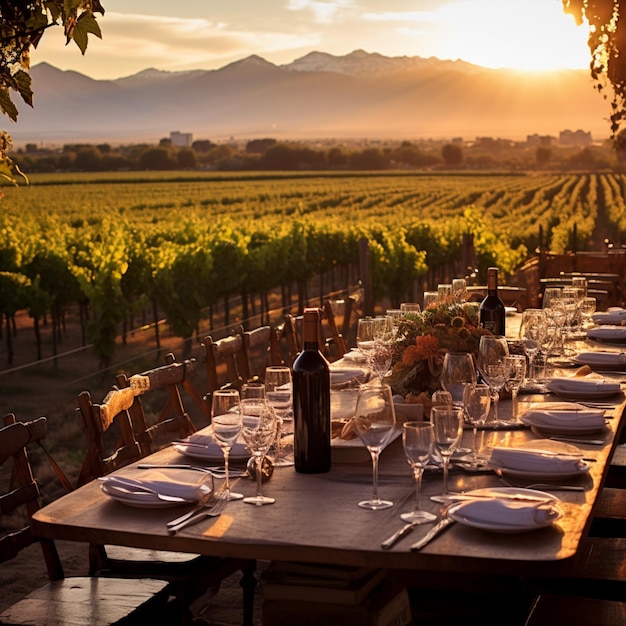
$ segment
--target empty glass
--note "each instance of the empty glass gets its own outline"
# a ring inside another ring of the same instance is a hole
[[[463,403],[463,391],[466,384],[476,384],[476,369],[474,363],[473,356],[469,353],[445,353],[440,380],[444,390],[450,392],[453,405],[457,407],[462,407]]]
[[[504,386],[508,378],[508,365],[505,358],[509,354],[507,341],[503,336],[483,335],[480,339],[476,365],[484,380],[491,389],[493,416],[493,422],[499,423],[499,413],[498,409],[499,393]]]
[[[211,421],[213,437],[223,451],[225,470],[224,497],[229,500],[243,499],[244,495],[230,491],[229,470],[229,455],[232,447],[240,435],[242,428],[242,417],[239,391],[232,389],[223,390],[219,389],[213,393],[211,408]]]
[[[265,371],[265,391],[267,402],[274,411],[278,419],[278,425],[274,448],[274,465],[278,467],[292,466],[294,462],[293,457],[293,448],[288,452],[283,444],[283,437],[287,431],[293,432],[292,374],[289,366],[268,366]]]
[[[390,440],[395,430],[395,414],[391,390],[388,385],[361,386],[358,393],[355,410],[355,429],[364,446],[369,450],[372,460],[373,492],[371,498],[358,503],[358,507],[374,510],[386,509],[393,506],[393,502],[381,499],[378,494],[378,465],[379,455]]]
[[[465,419],[473,428],[473,439],[472,450],[470,454],[463,457],[463,462],[471,468],[476,469],[480,469],[484,468],[487,462],[487,458],[481,454],[481,448],[478,437],[478,428],[485,425],[488,419],[491,403],[491,391],[488,385],[484,384],[477,384],[473,385],[467,385],[464,390],[463,403],[463,408]]]
[[[438,518],[435,515],[421,509],[421,486],[424,469],[430,459],[434,445],[433,426],[427,422],[412,421],[403,423],[403,445],[406,458],[412,470],[415,481],[416,497],[414,510],[401,515],[401,519],[409,523],[418,524],[431,522]]]
[[[462,436],[463,428],[463,422],[461,409],[450,407],[438,406],[431,409],[430,417],[433,428],[433,433],[436,447],[441,455],[443,462],[443,493],[439,496],[433,496],[431,500],[442,503],[446,503],[450,501],[448,488],[448,473],[450,460],[452,455],[458,447]]]
[[[505,360],[508,366],[509,373],[507,382],[505,384],[505,388],[511,392],[512,400],[512,417],[514,421],[518,418],[518,405],[517,398],[519,390],[526,378],[527,364],[525,355],[508,355]]]

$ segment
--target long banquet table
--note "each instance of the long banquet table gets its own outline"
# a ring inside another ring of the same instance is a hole
[[[112,500],[101,491],[99,480],[92,482],[47,505],[33,516],[33,530],[37,536],[83,542],[104,543],[250,559],[292,561],[409,570],[446,571],[460,573],[485,572],[496,574],[556,576],[574,555],[590,524],[592,510],[607,471],[625,403],[624,395],[615,397],[615,408],[607,413],[609,425],[602,445],[580,445],[586,457],[591,459],[589,473],[571,482],[585,486],[582,492],[556,491],[564,515],[551,526],[530,532],[508,534],[489,532],[455,523],[420,551],[411,551],[410,546],[431,528],[431,524],[419,526],[389,550],[381,549],[381,541],[401,527],[400,513],[411,509],[414,504],[414,484],[398,438],[381,454],[379,488],[380,497],[394,501],[394,508],[380,511],[362,510],[356,503],[372,493],[371,463],[366,452],[357,459],[334,459],[331,471],[327,474],[307,475],[296,473],[292,467],[276,468],[273,477],[263,485],[263,493],[276,499],[275,505],[258,507],[238,501],[230,502],[220,517],[206,519],[173,535],[167,533],[165,523],[185,511],[190,505],[151,509],[130,507]],[[457,491],[503,485],[493,472],[467,472],[456,469],[450,472],[450,489]],[[442,506],[430,501],[429,496],[442,492],[441,471],[427,471],[424,476],[422,499],[423,508],[439,513]],[[516,446],[538,437],[528,428],[493,431],[488,442]],[[155,463],[187,463],[191,462],[169,446],[143,461]],[[242,478],[237,483],[237,490],[247,495],[254,495],[255,482]],[[138,477],[142,471],[135,464],[119,470],[117,474]],[[520,396],[520,402],[554,400],[550,395]],[[471,429],[464,433],[463,445],[471,446]],[[510,402],[502,401],[501,414],[510,410]]]

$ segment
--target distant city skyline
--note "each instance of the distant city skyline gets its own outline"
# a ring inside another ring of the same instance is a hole
[[[102,0],[106,13],[98,19],[103,33],[102,41],[92,36],[84,58],[73,43],[66,46],[60,28],[50,30],[32,55],[32,64],[45,61],[61,69],[78,71],[93,78],[111,79],[130,75],[150,67],[162,70],[215,69],[254,54],[276,64],[286,64],[315,50],[341,56],[358,49],[390,56],[416,56],[467,61],[483,67],[544,70],[588,68],[587,27],[576,27],[572,17],[563,13],[561,0],[385,0],[273,0],[185,0],[179,3],[163,0]]]

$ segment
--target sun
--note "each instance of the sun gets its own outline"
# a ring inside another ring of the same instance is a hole
[[[471,63],[492,68],[509,68],[518,70],[547,71],[563,69],[584,69],[589,67],[590,58],[587,43],[587,31],[585,26],[577,27],[572,16],[564,14],[561,0],[473,0],[449,4],[444,8],[447,34],[446,48],[456,52],[448,54],[448,58],[460,58]]]

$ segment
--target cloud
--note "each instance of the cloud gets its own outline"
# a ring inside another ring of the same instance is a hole
[[[86,56],[82,57],[74,45],[65,47],[61,32],[48,32],[33,55],[33,64],[43,60],[63,69],[74,69],[98,78],[115,78],[134,73],[148,67],[172,71],[181,70],[219,67],[256,52],[263,55],[314,47],[319,43],[319,36],[316,32],[302,33],[234,29],[229,23],[201,18],[186,18],[130,14],[109,12],[100,21],[103,34],[103,39],[90,38]]]
[[[334,22],[338,19],[342,19],[348,14],[353,15],[357,7],[352,0],[288,0],[287,9],[293,11],[310,11],[313,15],[315,22],[323,24],[330,24]]]

